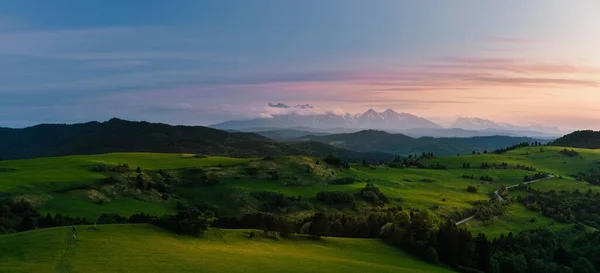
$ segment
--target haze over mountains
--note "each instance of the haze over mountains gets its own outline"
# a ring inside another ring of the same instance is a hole
[[[292,107],[282,103],[269,103],[265,113],[258,118],[243,120],[228,121],[210,126],[217,129],[244,131],[263,131],[281,129],[296,129],[304,131],[338,133],[343,129],[356,131],[367,129],[384,130],[390,132],[401,133],[416,137],[424,136],[441,137],[466,137],[499,135],[553,138],[564,134],[558,128],[540,125],[522,126],[495,122],[491,120],[473,117],[458,117],[455,122],[446,128],[427,119],[409,113],[397,112],[391,108],[381,112],[371,109],[354,115],[340,111],[324,111],[307,104]]]

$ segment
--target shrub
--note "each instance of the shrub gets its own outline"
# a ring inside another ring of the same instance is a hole
[[[352,177],[343,177],[345,178],[340,178],[329,181],[328,184],[333,185],[337,185],[352,184],[356,182],[356,179]]]
[[[378,205],[389,202],[388,198],[372,183],[367,183],[367,184],[358,194],[361,198],[367,202]]]
[[[339,191],[321,191],[323,192],[318,192],[316,196],[316,199],[321,202],[332,205],[337,204],[350,204],[354,203],[354,199],[350,194]]]
[[[477,187],[473,186],[474,185],[470,185],[467,187],[467,191],[470,192],[474,193],[478,192],[478,191]]]

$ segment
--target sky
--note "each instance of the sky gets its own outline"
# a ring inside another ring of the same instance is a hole
[[[459,116],[478,117],[520,125],[539,124],[558,126],[563,130],[600,128],[600,1],[522,0],[489,1],[471,0],[439,1],[268,0],[211,1],[195,0],[157,1],[71,0],[2,0],[0,7],[0,127],[23,127],[41,123],[73,123],[118,118],[192,125],[208,125],[227,120],[261,117],[268,103],[305,104],[352,113],[363,112],[369,108],[381,111],[388,108],[425,117],[444,126]]]

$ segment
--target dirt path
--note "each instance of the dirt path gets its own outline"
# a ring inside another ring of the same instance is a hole
[[[553,174],[549,174],[546,178],[539,179],[527,182],[523,182],[522,184],[526,185],[554,178],[555,177]],[[473,216],[468,217],[457,222],[454,224],[457,226],[461,225],[473,219],[474,219],[475,215],[471,215]],[[499,190],[495,190],[494,193],[498,199],[502,202],[504,202],[504,200],[499,194]],[[515,184],[513,185],[507,186],[507,189],[518,187],[521,183],[517,184]]]
[[[75,246],[76,248],[77,241],[72,239],[72,235],[69,231],[65,236],[66,249],[65,249],[57,261],[56,265],[54,267],[55,271],[61,273],[67,273],[72,272],[72,265],[71,265],[75,251]]]

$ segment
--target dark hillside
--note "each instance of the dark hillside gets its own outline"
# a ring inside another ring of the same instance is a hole
[[[354,161],[365,159],[375,160],[392,158],[388,154],[363,154],[345,150],[320,143],[280,143],[260,135],[249,133],[232,133],[201,126],[173,126],[165,124],[144,122],[134,122],[114,118],[106,122],[92,122],[72,125],[50,124],[44,124],[22,129],[0,129],[0,159],[13,159],[80,154],[94,154],[114,152],[150,152],[173,153],[194,153],[210,155],[241,157],[254,157],[288,155],[292,154],[321,156],[330,154]]]
[[[557,146],[571,147],[578,148],[587,148],[596,149],[600,148],[600,131],[585,130],[583,131],[576,131],[570,134],[564,136],[550,143],[550,145]]]

